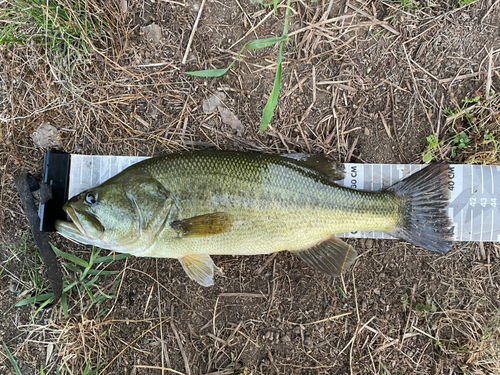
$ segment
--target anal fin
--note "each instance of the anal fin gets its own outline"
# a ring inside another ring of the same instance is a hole
[[[353,264],[357,256],[357,253],[353,247],[333,236],[317,244],[310,248],[293,252],[297,257],[312,267],[330,276],[339,276]]]
[[[214,269],[218,269],[209,255],[205,254],[191,254],[193,255],[188,255],[181,258],[179,260],[184,270],[189,277],[193,280],[197,282],[201,285],[206,287],[211,286],[214,284],[213,278],[214,274]]]

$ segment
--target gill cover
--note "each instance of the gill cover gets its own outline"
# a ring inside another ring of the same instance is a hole
[[[76,241],[122,252],[132,252],[143,248],[152,242],[165,223],[165,217],[167,217],[171,207],[170,195],[162,184],[141,169],[125,174],[121,173],[97,187],[83,192],[69,200],[63,207],[71,222],[56,222],[56,229],[64,236]]]

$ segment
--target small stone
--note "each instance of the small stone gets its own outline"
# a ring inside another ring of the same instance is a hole
[[[144,33],[147,40],[152,42],[154,44],[159,44],[161,41],[162,34],[161,27],[158,25],[154,23],[151,24],[142,28],[142,30]]]
[[[311,348],[313,345],[313,341],[311,337],[306,337],[304,341],[304,343],[307,348]]]
[[[60,141],[58,132],[57,128],[50,124],[45,122],[42,122],[37,129],[31,136],[32,139],[35,146],[45,148],[59,148],[62,146]]]
[[[121,9],[122,13],[126,13],[128,9],[128,5],[127,0],[120,0],[120,11]]]
[[[365,243],[365,248],[367,249],[371,249],[373,246],[373,240],[371,239],[367,239]]]
[[[227,125],[229,125],[232,129],[236,131],[238,136],[242,136],[243,134],[244,128],[241,122],[236,116],[236,115],[227,108],[220,105],[217,107],[221,115],[222,122]]]
[[[221,103],[222,100],[225,99],[225,94],[222,92],[215,92],[217,93],[213,94],[210,98],[203,100],[202,106],[203,108],[203,112],[207,114],[211,114]]]

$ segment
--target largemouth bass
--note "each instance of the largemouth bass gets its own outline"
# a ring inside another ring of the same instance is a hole
[[[344,232],[370,230],[384,231],[394,236],[432,251],[446,253],[452,248],[451,224],[446,211],[449,198],[447,164],[435,164],[428,166],[381,192],[365,192],[339,186],[334,181],[343,178],[343,167],[334,164],[321,155],[303,155],[287,156],[234,152],[199,151],[155,157],[133,165],[107,181],[70,199],[63,207],[70,221],[57,221],[56,228],[63,236],[78,242],[143,257],[178,258],[189,277],[204,286],[212,286],[215,267],[210,255],[241,255],[264,254],[286,250],[290,251],[311,266],[329,275],[339,275],[355,261],[357,254],[353,247],[333,236]]]

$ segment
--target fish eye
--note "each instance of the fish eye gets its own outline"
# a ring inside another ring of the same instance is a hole
[[[92,207],[94,207],[97,203],[97,195],[93,193],[87,193],[87,194],[85,198],[85,203]]]

